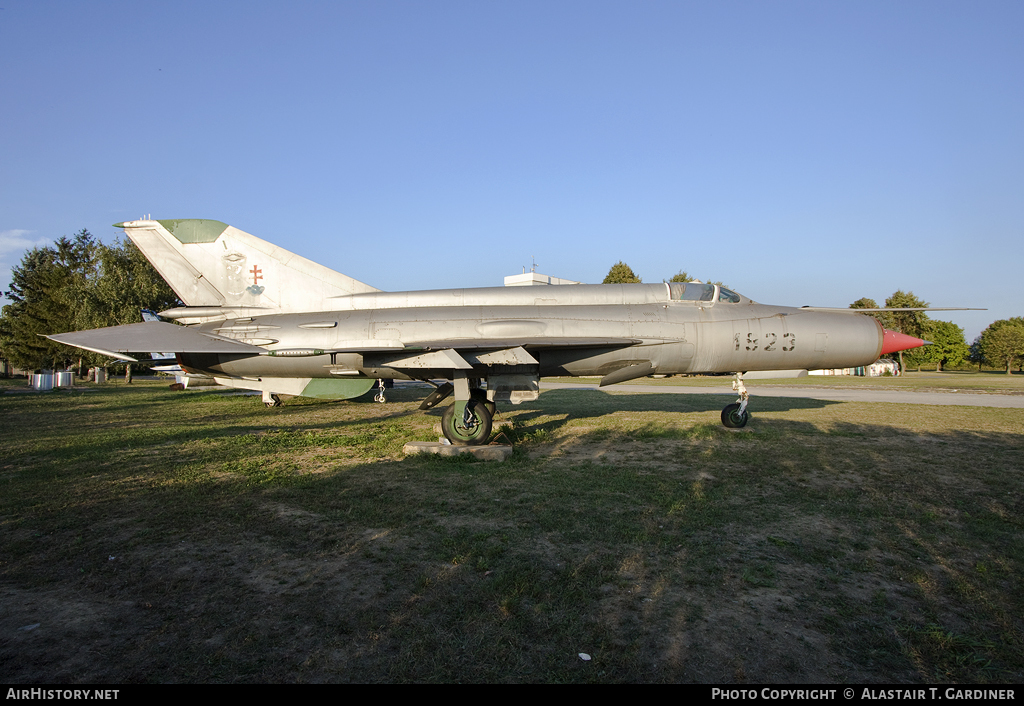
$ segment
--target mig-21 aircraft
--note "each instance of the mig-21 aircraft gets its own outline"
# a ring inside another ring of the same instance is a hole
[[[366,394],[379,379],[420,380],[436,387],[420,407],[427,410],[454,393],[441,421],[444,435],[455,445],[487,444],[496,403],[537,400],[541,376],[601,376],[601,387],[655,374],[733,373],[739,399],[722,410],[722,422],[730,428],[746,425],[748,396],[741,379],[744,372],[855,367],[871,364],[882,355],[927,344],[920,339],[885,329],[864,310],[768,306],[716,284],[682,283],[505,287],[384,292],[215,220],[149,220],[118,223],[185,304],[159,314],[177,323],[152,322],[48,336],[52,340],[131,362],[130,352],[171,350],[184,371],[212,377],[223,386],[261,391],[268,407],[280,404],[281,395],[345,400]]]

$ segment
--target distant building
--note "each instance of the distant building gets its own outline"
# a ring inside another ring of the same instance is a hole
[[[582,284],[579,282],[555,277],[531,271],[516,275],[506,276],[504,279],[504,286],[560,285],[571,285]]]
[[[866,367],[867,375],[874,377],[882,376],[887,372],[895,377],[900,374],[899,364],[896,361],[888,359],[881,359]]]
[[[808,371],[808,375],[817,376],[861,376],[878,377],[883,376],[887,372],[891,375],[899,375],[899,368],[897,362],[887,359],[881,359],[870,365],[854,368],[812,370]]]

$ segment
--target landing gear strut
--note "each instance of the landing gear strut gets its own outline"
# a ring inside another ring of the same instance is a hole
[[[471,395],[472,399],[480,403],[484,406],[491,417],[493,418],[496,413],[496,405],[494,402],[487,399],[487,394],[485,390],[478,388],[471,389]]]
[[[737,402],[726,406],[721,413],[721,418],[723,425],[729,428],[740,428],[744,427],[749,419],[749,414],[747,411],[747,406],[749,398],[749,394],[743,383],[742,377],[743,373],[737,373],[736,378],[733,382],[733,389],[737,391],[740,396]]]
[[[282,406],[282,402],[279,396],[276,394],[264,391],[262,395],[262,400],[267,408],[278,407]]]

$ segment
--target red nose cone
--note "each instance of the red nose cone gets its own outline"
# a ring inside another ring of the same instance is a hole
[[[883,329],[883,343],[881,353],[882,355],[918,347],[928,344],[928,342],[908,335],[886,329]]]

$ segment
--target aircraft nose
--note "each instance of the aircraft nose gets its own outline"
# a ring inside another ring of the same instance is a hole
[[[883,329],[883,344],[881,354],[882,355],[918,347],[931,344],[931,342],[920,339],[904,334],[886,329]]]

